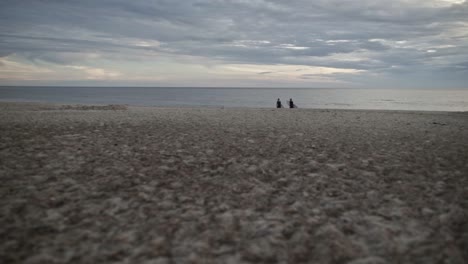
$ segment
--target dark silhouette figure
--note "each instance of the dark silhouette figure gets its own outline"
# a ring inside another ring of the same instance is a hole
[[[289,108],[295,108],[294,102],[293,102],[292,98],[290,98],[289,103]]]
[[[279,98],[278,99],[276,103],[276,107],[278,108],[282,108],[282,104]]]

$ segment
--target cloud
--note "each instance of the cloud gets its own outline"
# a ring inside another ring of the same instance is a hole
[[[468,58],[468,2],[460,0],[406,0],[384,1],[292,0],[287,2],[278,0],[213,0],[173,1],[167,0],[129,1],[124,0],[32,1],[1,1],[0,9],[0,57],[37,69],[56,71],[60,65],[70,66],[67,71],[59,71],[70,78],[135,80],[135,75],[144,79],[152,75],[176,84],[180,80],[199,80],[215,75],[221,80],[234,76],[239,83],[244,79],[255,78],[247,74],[253,67],[266,69],[254,73],[257,77],[272,78],[287,78],[291,86],[313,79],[315,73],[296,73],[278,74],[278,67],[302,67],[340,69],[340,74],[318,74],[337,81],[352,82],[357,86],[375,86],[378,81],[375,76],[381,76],[384,83],[394,79],[396,83],[415,83],[411,72],[426,72],[429,79],[418,78],[419,85],[430,85],[433,78],[445,81],[448,86],[458,86],[468,79],[461,77],[453,78],[449,71],[462,70]],[[232,65],[246,67],[244,71],[234,70]],[[15,76],[10,63],[9,74]],[[0,68],[6,68],[4,61]]]
[[[77,70],[82,71],[87,74],[86,75],[86,79],[95,79],[99,80],[106,79],[114,78],[120,76],[120,73],[117,72],[99,68],[95,68],[84,66],[66,66],[66,67]]]

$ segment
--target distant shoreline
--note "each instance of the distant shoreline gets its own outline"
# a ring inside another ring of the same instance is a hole
[[[468,87],[464,88],[445,88],[437,87],[439,88],[421,87],[406,88],[400,87],[245,87],[225,86],[221,86],[217,87],[213,86],[104,86],[82,85],[75,85],[77,86],[69,85],[0,85],[0,88],[7,87],[50,87],[69,88],[67,87],[76,88],[170,88],[168,89],[177,88],[181,88],[185,89],[187,88],[202,89],[206,88],[207,89],[377,89],[416,90],[425,90],[423,89],[432,90],[467,90]]]
[[[199,105],[148,105],[126,104],[109,104],[103,103],[99,104],[93,103],[59,103],[43,101],[9,101],[0,99],[0,107],[9,105],[21,108],[39,110],[37,109],[43,107],[43,110],[67,110],[66,107],[69,110],[79,110],[80,106],[91,107],[95,106],[100,107],[111,106],[141,108],[162,108],[203,109],[203,108],[210,109],[257,109],[262,110],[275,109],[285,111],[311,110],[324,111],[372,111],[412,113],[416,113],[420,112],[425,113],[468,113],[468,111],[455,111],[421,110],[379,109],[358,109],[328,108],[300,108],[290,109],[286,107],[279,109],[273,106],[271,107],[245,107],[223,106],[205,105],[207,106]]]

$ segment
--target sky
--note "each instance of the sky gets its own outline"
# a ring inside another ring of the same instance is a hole
[[[261,87],[362,88],[468,88],[468,2],[463,0],[340,0],[155,0],[136,1],[120,0],[56,0],[0,0],[0,85],[117,86]]]

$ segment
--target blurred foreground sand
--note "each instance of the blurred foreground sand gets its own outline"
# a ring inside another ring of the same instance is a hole
[[[9,263],[260,263],[468,263],[468,113],[290,109],[159,108],[114,106],[62,106],[43,104],[0,103],[0,263]]]

